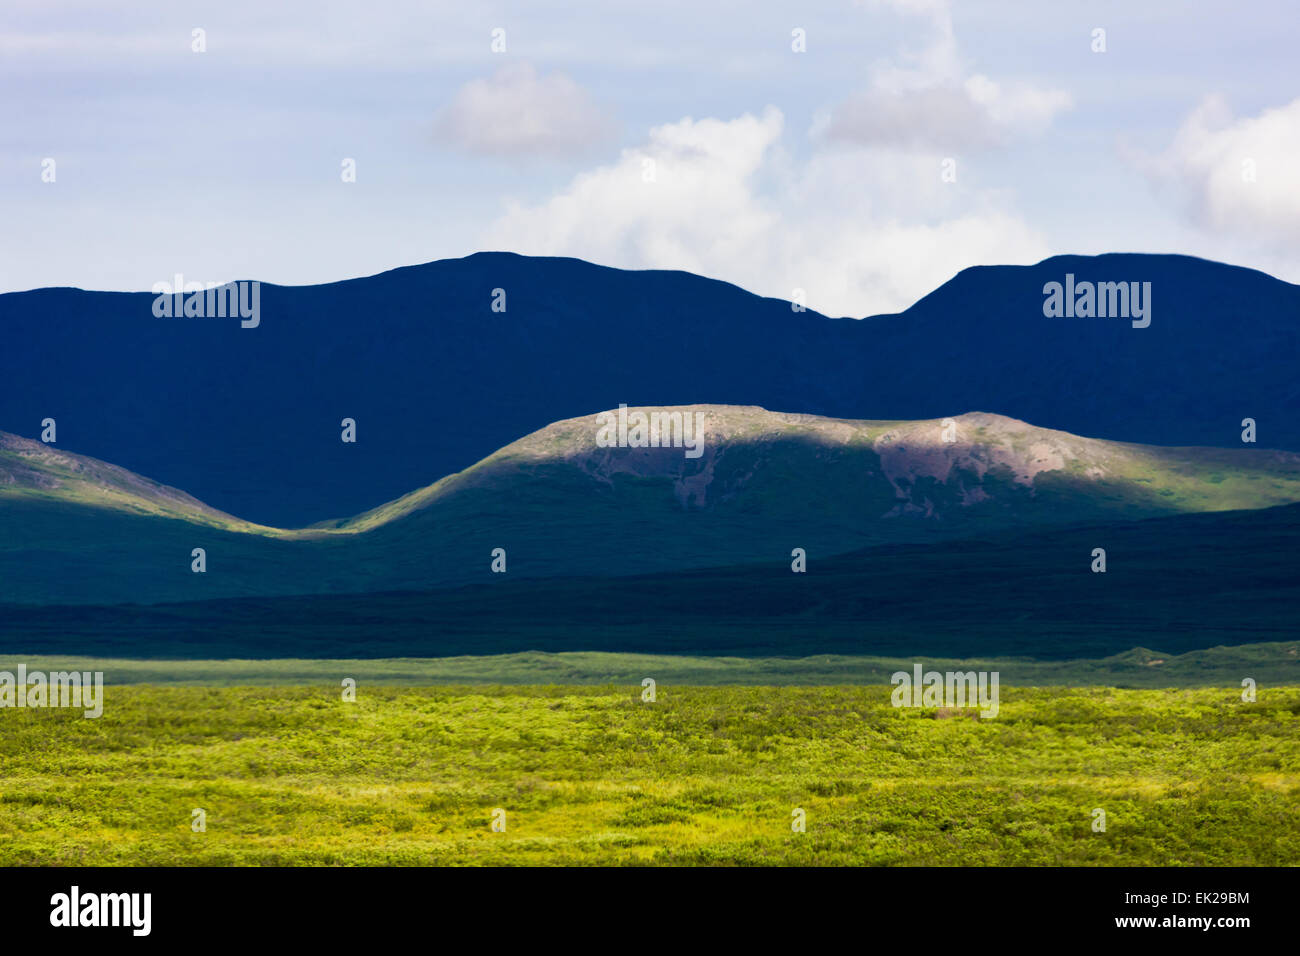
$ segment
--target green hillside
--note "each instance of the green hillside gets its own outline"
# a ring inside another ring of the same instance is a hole
[[[693,459],[680,447],[599,447],[595,415],[559,422],[514,442],[473,466],[362,515],[289,530],[251,524],[121,468],[9,435],[0,435],[0,603],[112,603],[425,589],[499,580],[490,571],[492,549],[507,550],[507,578],[626,575],[788,560],[793,547],[821,557],[869,547],[969,538],[1012,529],[1265,507],[1300,501],[1300,455],[1258,449],[1155,448],[1079,437],[984,413],[920,422],[844,421],[727,405],[640,410],[701,417],[703,452]],[[192,549],[206,550],[207,572],[191,573]]]

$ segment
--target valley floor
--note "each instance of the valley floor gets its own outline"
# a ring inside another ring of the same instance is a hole
[[[1257,702],[1243,703],[1240,686],[1150,689],[1002,687],[998,717],[982,720],[969,710],[892,707],[888,686],[692,686],[660,678],[654,702],[643,701],[640,681],[601,685],[383,686],[360,675],[355,703],[341,700],[337,668],[329,681],[265,687],[146,684],[108,686],[101,719],[65,710],[0,709],[0,865],[782,864],[959,865],[1300,865],[1300,686],[1260,685]],[[205,833],[192,830],[195,809],[204,811]],[[793,832],[797,810],[804,813],[807,832]],[[504,811],[504,833],[491,828],[497,810]],[[1093,829],[1104,810],[1105,832]]]
[[[1261,685],[1300,684],[1300,640],[1212,647],[1176,655],[1141,647],[1108,657],[1056,660],[1004,657],[964,658],[819,654],[802,657],[704,656],[587,651],[514,653],[460,656],[347,659],[151,659],[0,653],[0,672],[24,664],[29,671],[100,671],[108,684],[160,683],[217,686],[270,686],[309,685],[336,689],[345,676],[367,684],[416,687],[457,684],[527,684],[550,685],[639,684],[646,676],[665,683],[696,685],[822,685],[887,684],[895,671],[911,671],[916,662],[938,670],[999,672],[1002,685],[1150,687],[1240,686],[1245,677]]]

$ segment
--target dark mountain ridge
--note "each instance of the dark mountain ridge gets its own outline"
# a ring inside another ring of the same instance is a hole
[[[968,268],[901,314],[863,320],[833,319],[685,272],[615,270],[572,259],[481,253],[332,284],[302,287],[261,286],[259,326],[242,329],[238,318],[158,318],[150,294],[50,289],[0,295],[0,430],[36,437],[45,418],[56,419],[59,443],[182,489],[216,508],[258,523],[292,526],[358,513],[469,465],[519,436],[555,421],[619,405],[731,404],[859,419],[923,419],[975,407],[1057,429],[1109,439],[1163,445],[1239,446],[1242,418],[1257,420],[1259,446],[1300,451],[1299,288],[1255,271],[1176,255],[1057,256],[1036,265]],[[1069,273],[1081,281],[1151,282],[1152,322],[1141,330],[1118,318],[1045,318],[1043,286]],[[339,440],[344,417],[357,422],[356,444]],[[497,288],[505,291],[506,312],[491,310]]]

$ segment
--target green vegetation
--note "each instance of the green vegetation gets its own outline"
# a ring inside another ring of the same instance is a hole
[[[381,687],[362,679],[355,704],[324,687],[112,686],[99,721],[56,710],[0,710],[0,864],[490,864],[1300,865],[1300,687],[1261,687],[1257,703],[1243,703],[1237,686],[1183,690],[1003,688],[999,717],[981,720],[969,711],[893,708],[887,687],[692,687],[661,680],[655,703],[642,702],[640,686]],[[206,833],[190,831],[193,808],[206,811]],[[791,832],[793,809],[806,811],[807,833]],[[506,810],[506,833],[489,829],[494,808]],[[1091,830],[1095,807],[1106,812],[1106,832]]]
[[[1235,686],[1246,676],[1263,685],[1300,684],[1300,643],[1294,641],[1211,648],[1172,656],[1140,647],[1105,659],[1048,661],[995,657],[960,659],[927,656],[899,658],[870,656],[820,655],[805,657],[715,657],[597,652],[525,653],[428,658],[357,659],[170,660],[0,655],[0,670],[14,671],[19,664],[44,672],[73,670],[103,672],[106,684],[167,684],[221,686],[273,686],[310,685],[334,690],[345,676],[366,684],[415,687],[476,684],[595,685],[638,685],[645,676],[674,685],[822,685],[885,684],[895,671],[910,671],[916,662],[928,669],[999,672],[1002,686],[1110,686],[1122,688],[1155,688]]]

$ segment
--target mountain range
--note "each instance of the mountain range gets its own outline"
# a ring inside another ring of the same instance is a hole
[[[1252,270],[1181,256],[1121,254],[1055,257],[1031,266],[985,266],[965,270],[900,314],[837,320],[686,272],[616,270],[572,259],[482,253],[315,287],[261,286],[258,327],[244,329],[237,318],[158,318],[152,294],[43,289],[0,296],[0,428],[34,437],[54,418],[58,444],[152,477],[247,521],[277,527],[300,526],[366,511],[472,465],[522,435],[611,405],[748,405],[837,418],[891,420],[936,418],[981,408],[1057,430],[1155,446],[1239,446],[1243,419],[1255,419],[1260,446],[1300,451],[1300,391],[1293,358],[1300,354],[1300,288]],[[1121,318],[1047,317],[1044,288],[1069,276],[1082,282],[1150,282],[1148,328]],[[356,443],[340,441],[343,419],[356,421]]]
[[[967,269],[899,315],[834,319],[688,273],[614,270],[575,260],[485,253],[322,286],[260,288],[258,321],[157,315],[152,294],[46,289],[0,297],[0,504],[0,648],[10,651],[168,657],[416,656],[580,649],[779,655],[826,653],[1103,656],[1145,647],[1172,653],[1293,636],[1300,514],[1300,391],[1295,374],[1300,288],[1253,271],[1185,257],[1117,254]],[[694,424],[688,443],[628,440],[627,418]],[[1086,314],[1123,300],[1115,282],[1142,293],[1141,316]]]

